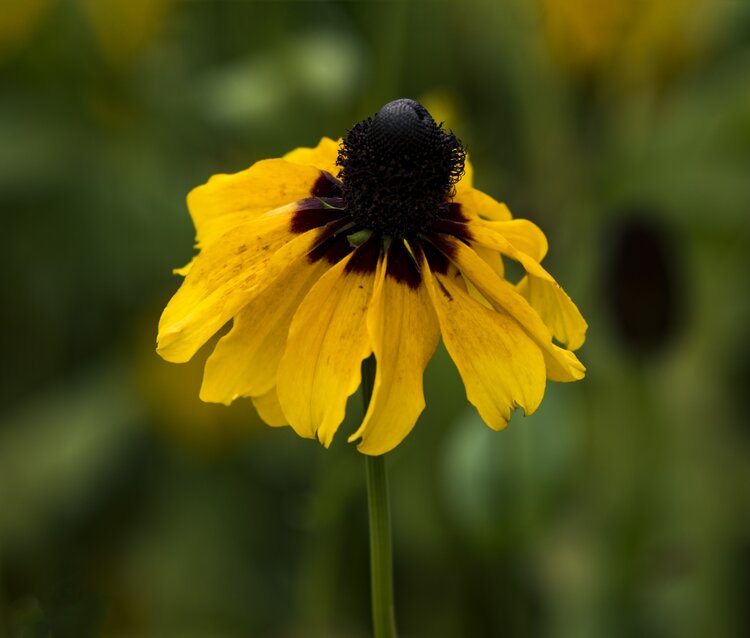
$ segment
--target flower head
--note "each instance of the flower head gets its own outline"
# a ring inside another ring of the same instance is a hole
[[[264,160],[235,175],[217,175],[190,193],[187,202],[197,230],[198,256],[180,272],[186,279],[165,310],[159,324],[158,351],[168,361],[185,362],[231,318],[233,328],[220,340],[206,364],[200,397],[206,401],[229,403],[239,397],[251,397],[262,418],[271,425],[291,425],[298,434],[329,445],[344,416],[347,399],[361,384],[361,362],[373,353],[377,364],[372,399],[361,426],[350,437],[364,454],[382,454],[397,446],[410,431],[425,406],[422,385],[423,372],[441,337],[465,384],[467,396],[490,428],[502,429],[518,405],[529,415],[540,405],[547,379],[569,382],[583,377],[585,369],[572,352],[584,342],[586,324],[573,302],[539,263],[548,251],[546,237],[531,221],[512,219],[507,207],[472,187],[471,168],[461,143],[414,100],[396,100],[354,127],[340,143],[324,137],[316,148],[299,148],[279,159]],[[503,257],[520,262],[527,274],[516,286],[503,277]]]

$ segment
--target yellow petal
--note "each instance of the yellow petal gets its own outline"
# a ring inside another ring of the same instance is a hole
[[[173,274],[181,276],[186,277],[192,267],[196,257],[193,257],[190,262],[189,262],[183,266],[172,270]]]
[[[521,263],[528,275],[528,282],[523,289],[533,308],[537,311],[556,339],[572,350],[576,350],[583,344],[588,325],[578,309],[564,290],[535,259],[515,247],[509,240],[489,226],[475,223],[470,225],[471,239],[477,243],[496,250]]]
[[[467,218],[472,219],[481,218],[494,221],[508,221],[512,219],[512,215],[506,205],[497,201],[488,195],[474,188],[459,188],[460,182],[456,187],[456,195],[453,201],[461,206],[461,211]]]
[[[425,267],[425,281],[437,314],[444,343],[464,382],[468,400],[476,407],[484,421],[492,428],[498,430],[506,426],[512,411],[517,405],[523,406],[526,414],[531,414],[540,404],[546,384],[545,365],[541,350],[511,315],[490,310],[472,298],[448,277],[439,274],[431,275]]]
[[[465,277],[471,281],[496,310],[514,317],[517,321],[542,350],[547,370],[547,378],[556,381],[574,381],[583,378],[586,369],[571,351],[556,346],[552,341],[552,335],[540,317],[525,298],[521,296],[509,282],[497,276],[487,264],[475,254],[473,250],[461,242],[445,236],[446,251]]]
[[[504,266],[500,252],[478,245],[475,246],[473,246],[474,251],[488,264],[499,277],[504,277]],[[188,264],[185,268],[189,268]]]
[[[206,363],[200,397],[203,401],[229,404],[237,397],[262,395],[275,385],[278,366],[285,349],[289,328],[294,314],[310,288],[330,266],[324,258],[313,263],[304,256],[291,262],[270,285],[263,288],[235,317],[232,330],[220,340]]]
[[[568,295],[556,284],[552,285],[547,280],[530,275],[525,277],[519,282],[518,290],[539,314],[557,340],[572,350],[576,350],[581,347],[584,342],[588,325]]]
[[[190,359],[197,350],[248,302],[259,285],[270,283],[278,272],[293,258],[309,251],[319,235],[317,230],[295,236],[290,230],[291,214],[297,209],[294,205],[272,212],[232,230],[217,242],[206,248],[197,256],[180,288],[167,305],[160,320],[156,351],[165,359],[174,362],[184,362]]]
[[[244,171],[228,175],[224,174],[214,175],[207,183],[197,187],[188,194],[187,204],[196,229],[196,240],[199,246],[207,246],[232,229],[256,218],[270,210],[313,196],[326,181],[319,169],[289,162],[282,159],[269,159],[257,162]]]
[[[438,344],[440,335],[439,326],[425,286],[416,279],[405,281],[398,274],[415,268],[403,244],[394,242],[389,250],[384,267],[380,269],[367,319],[368,332],[377,363],[376,373],[372,397],[362,425],[348,440],[362,439],[358,446],[360,452],[371,455],[384,454],[398,445],[411,430],[425,406],[423,391],[423,373]],[[416,270],[411,270],[411,276],[417,275]]]
[[[255,408],[262,420],[270,426],[277,427],[288,425],[286,418],[281,409],[278,399],[276,388],[272,387],[269,391],[262,395],[252,397],[252,401]]]
[[[339,147],[342,141],[341,139],[335,140],[327,137],[323,137],[316,147],[311,148],[307,147],[300,147],[284,155],[283,159],[291,163],[313,166],[318,169],[326,171],[336,177],[340,168],[336,164]]]
[[[339,262],[320,278],[304,299],[293,319],[285,352],[278,369],[277,388],[280,403],[290,424],[300,436],[319,439],[326,447],[331,443],[334,434],[344,417],[347,398],[359,387],[361,378],[360,364],[371,352],[366,325],[366,315],[376,277],[374,270],[369,270],[378,257],[370,255],[376,242],[372,240],[362,245],[353,253]],[[368,261],[366,269],[360,267],[366,257]]]
[[[537,225],[530,221],[525,219],[515,219],[510,221],[499,221],[481,222],[486,226],[499,233],[505,237],[515,248],[529,256],[537,262],[541,262],[546,255],[548,250],[548,242],[543,232]]]

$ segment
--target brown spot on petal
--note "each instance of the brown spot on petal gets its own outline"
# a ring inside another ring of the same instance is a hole
[[[449,269],[450,262],[449,258],[455,253],[455,248],[447,241],[439,235],[431,235],[428,241],[422,242],[422,246],[426,260],[432,272],[440,274],[447,274]]]
[[[338,179],[326,171],[321,171],[321,174],[314,184],[311,190],[311,195],[314,197],[341,197],[342,194],[341,183]]]
[[[331,265],[335,264],[352,252],[353,249],[345,235],[330,235],[315,247],[307,256],[308,260],[313,263],[325,258]]]
[[[462,206],[460,203],[453,202],[448,206],[446,214],[441,216],[448,220],[461,223],[465,223],[469,222],[469,217],[466,216],[463,211]]]
[[[446,234],[454,236],[467,244],[471,239],[470,220],[463,212],[461,204],[453,202],[449,205],[435,222],[430,230],[433,232]]]
[[[404,244],[402,240],[394,239],[389,247],[387,259],[386,276],[392,278],[399,283],[403,283],[413,289],[418,288],[421,283],[421,275],[414,258],[409,252]]]
[[[323,202],[315,198],[310,198],[297,202],[296,211],[292,214],[290,231],[294,233],[300,234],[323,226],[342,217],[342,211],[332,208],[326,207]]]
[[[356,249],[352,257],[345,268],[345,272],[362,273],[369,273],[374,275],[381,255],[382,238],[380,233],[374,232],[371,237]]]
[[[438,219],[431,230],[436,233],[440,233],[453,236],[467,244],[472,238],[469,224],[454,221],[446,219]]]

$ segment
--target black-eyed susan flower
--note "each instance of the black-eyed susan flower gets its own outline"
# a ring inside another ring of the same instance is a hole
[[[239,397],[251,397],[263,419],[271,425],[290,424],[298,434],[329,445],[344,416],[347,399],[360,386],[362,361],[373,354],[377,365],[371,402],[361,425],[350,437],[366,455],[380,455],[392,449],[409,433],[425,406],[422,384],[424,370],[441,337],[465,384],[467,396],[490,428],[502,429],[518,405],[529,415],[542,401],[546,380],[571,381],[583,378],[584,367],[572,352],[584,342],[586,324],[572,300],[540,264],[548,249],[542,230],[527,220],[513,219],[507,207],[472,186],[472,170],[460,141],[436,122],[418,102],[403,99],[388,103],[373,117],[356,124],[341,143],[324,137],[316,148],[300,148],[278,159],[264,160],[237,174],[215,176],[188,194],[188,206],[197,230],[198,255],[181,272],[186,278],[164,311],[159,325],[158,352],[168,361],[185,362],[226,323],[233,321],[232,329],[221,338],[207,361],[200,396],[205,401],[229,403]],[[517,286],[504,279],[504,258],[518,261],[527,273]]]

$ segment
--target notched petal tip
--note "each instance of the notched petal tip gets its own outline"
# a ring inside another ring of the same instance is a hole
[[[542,351],[526,332],[514,313],[491,310],[479,303],[448,277],[438,274],[426,277],[431,297],[439,319],[444,343],[460,374],[466,388],[467,398],[478,410],[483,420],[494,430],[502,429],[510,418],[512,408],[518,404],[525,405],[530,412],[536,409],[542,400],[546,383],[545,369]],[[471,250],[461,244],[457,246],[457,261],[462,261],[460,252]],[[483,266],[495,277],[488,265]],[[475,260],[483,264],[476,255]]]
[[[173,274],[183,277],[183,278],[187,276],[195,262],[197,255],[192,257],[190,261],[181,267],[173,268],[172,271]]]
[[[316,438],[327,448],[344,418],[347,400],[361,384],[361,361],[369,356],[371,351],[366,332],[365,317],[373,286],[373,273],[347,270],[352,257],[346,257],[330,268],[309,291],[297,310],[291,323],[285,352],[279,365],[277,380],[280,403],[294,430],[303,437]]]
[[[510,421],[511,415],[506,416],[502,416],[495,420],[488,420],[475,405],[475,408],[480,417],[487,427],[496,432],[500,432],[508,427]]]
[[[328,449],[333,441],[334,432],[327,432],[322,434],[317,430],[315,437],[324,448]]]
[[[425,408],[423,385],[424,371],[438,344],[440,337],[439,323],[420,273],[427,268],[422,252],[411,253],[403,243],[394,240],[390,245],[376,279],[376,283],[367,316],[368,335],[376,361],[375,377],[371,400],[361,425],[349,438],[349,442],[358,441],[357,451],[374,456],[386,453],[398,446],[411,432]],[[408,268],[418,275],[416,279],[403,273]]]

